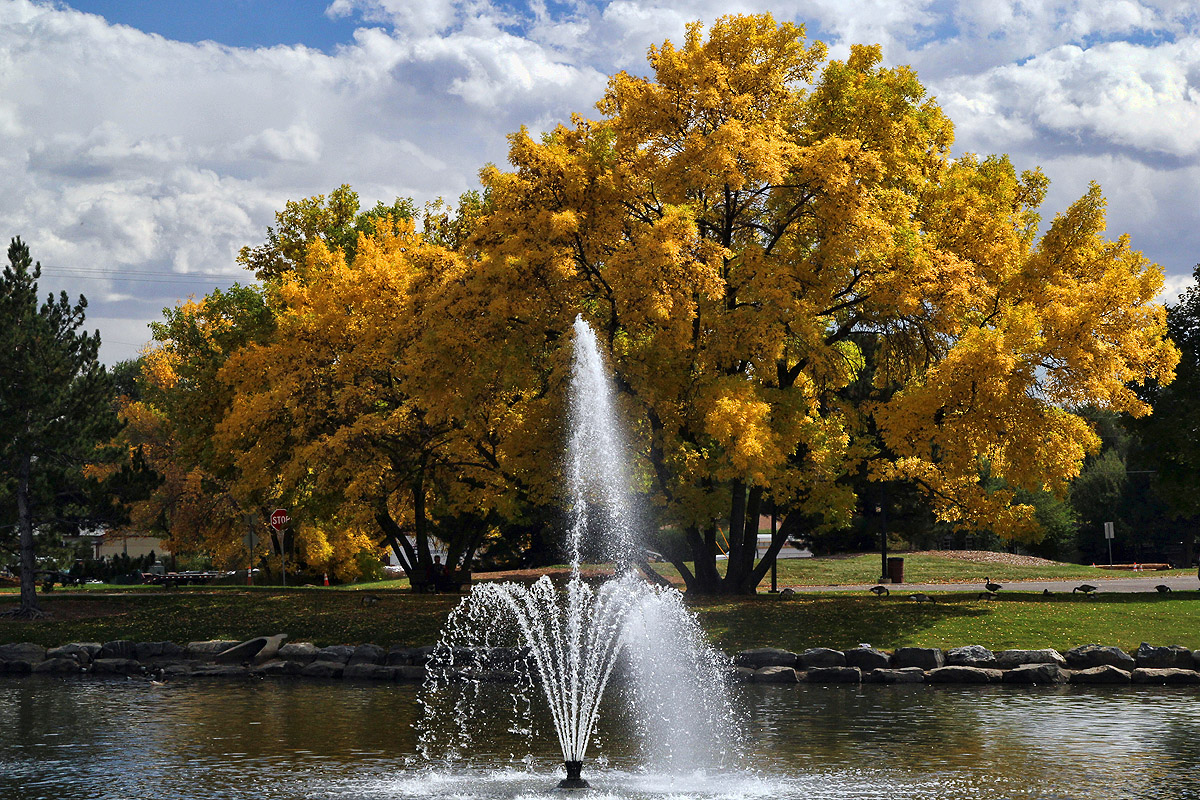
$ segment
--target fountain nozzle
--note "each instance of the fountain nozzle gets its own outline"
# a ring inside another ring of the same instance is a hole
[[[557,788],[562,789],[583,789],[590,788],[589,782],[581,778],[582,761],[564,761],[567,777],[559,783]]]

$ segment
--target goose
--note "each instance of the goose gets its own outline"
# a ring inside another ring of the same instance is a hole
[[[1082,584],[1073,589],[1071,593],[1081,592],[1086,595],[1090,595],[1097,591],[1098,587],[1087,584]]]
[[[874,594],[879,597],[890,595],[890,590],[885,586],[881,585],[877,585],[872,587],[868,590]]]
[[[926,594],[919,593],[909,595],[909,599],[919,603],[924,602],[935,603],[934,599],[930,596]]]
[[[997,592],[1004,587],[1001,585],[991,582],[990,577],[986,577],[985,580],[984,586],[987,591],[992,594]]]
[[[1044,589],[1042,594],[1045,596],[1049,596],[1053,595],[1053,592],[1047,588],[1045,589]]]
[[[1156,591],[1160,593],[1167,593],[1171,591],[1171,587],[1167,585],[1163,584],[1159,584],[1155,586]]]

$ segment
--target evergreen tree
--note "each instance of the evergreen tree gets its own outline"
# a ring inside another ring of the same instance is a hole
[[[21,600],[19,608],[7,613],[29,618],[43,616],[35,592],[35,527],[53,524],[59,515],[55,500],[67,486],[83,481],[82,466],[94,458],[96,445],[115,434],[117,425],[111,379],[97,357],[100,344],[99,334],[82,331],[87,300],[81,295],[73,305],[65,292],[38,305],[39,264],[33,264],[27,245],[15,237],[8,248],[8,262],[0,282],[0,479],[9,489],[14,502],[20,554]]]

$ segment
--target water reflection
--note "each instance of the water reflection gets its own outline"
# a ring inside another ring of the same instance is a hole
[[[750,756],[745,768],[660,776],[641,773],[635,744],[618,715],[602,727],[597,745],[599,760],[588,770],[598,798],[880,798],[1200,798],[1200,779],[1192,774],[1200,758],[1200,711],[1193,691],[1181,690],[1103,690],[909,686],[765,687],[744,688]],[[170,799],[215,798],[507,798],[564,797],[552,790],[560,760],[552,740],[527,755],[524,738],[493,734],[474,763],[451,767],[421,765],[414,758],[415,688],[406,685],[360,686],[343,684],[182,682],[157,687],[143,682],[24,678],[0,681],[0,799],[75,798]]]

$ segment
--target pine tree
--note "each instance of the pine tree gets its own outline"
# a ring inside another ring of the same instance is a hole
[[[8,248],[8,262],[0,282],[0,480],[10,487],[15,504],[20,553],[21,600],[19,608],[5,613],[28,618],[44,616],[36,598],[34,533],[36,525],[52,523],[56,515],[53,498],[69,482],[82,480],[82,466],[95,456],[96,444],[113,436],[117,427],[110,376],[98,359],[100,334],[82,331],[87,300],[82,296],[72,305],[65,291],[38,304],[38,283],[42,267],[33,263],[27,245],[15,237]],[[37,491],[39,486],[51,487],[49,492]]]

